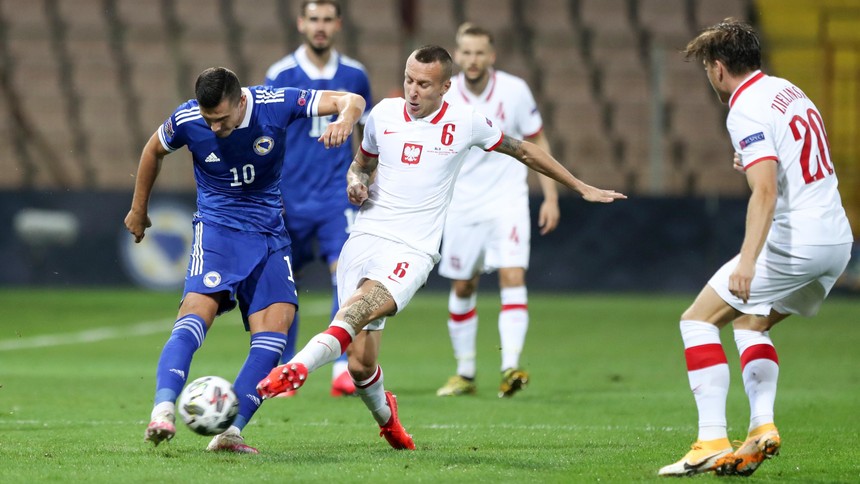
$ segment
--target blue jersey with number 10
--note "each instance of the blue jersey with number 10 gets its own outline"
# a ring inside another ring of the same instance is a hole
[[[325,132],[328,123],[336,116],[325,116],[297,120],[290,124],[287,133],[287,140],[292,149],[286,155],[281,187],[283,193],[287,217],[300,213],[316,213],[320,210],[330,209],[340,201],[342,207],[349,207],[346,195],[346,172],[353,158],[352,146],[350,142],[328,150],[316,139]],[[272,65],[266,74],[266,85],[277,87],[294,87],[351,92],[362,96],[366,102],[366,115],[372,106],[369,81],[364,68],[360,63],[333,50],[327,65],[321,71],[311,64],[303,47]]]
[[[279,185],[286,146],[286,126],[295,119],[317,115],[319,96],[316,90],[282,89],[260,86],[241,89],[247,103],[245,116],[240,126],[225,138],[218,138],[211,130],[201,115],[197,101],[191,100],[179,106],[158,130],[158,136],[164,148],[170,153],[186,145],[192,154],[197,191],[197,217],[206,221],[239,230],[281,235],[285,230],[282,213],[283,205]]]

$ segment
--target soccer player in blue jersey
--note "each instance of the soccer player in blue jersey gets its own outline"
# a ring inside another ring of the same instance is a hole
[[[300,278],[303,266],[315,260],[314,239],[318,248],[318,257],[326,263],[332,276],[333,298],[331,317],[338,311],[336,280],[335,276],[338,257],[345,242],[357,208],[348,202],[346,194],[346,171],[352,160],[352,150],[349,143],[327,151],[316,141],[334,117],[320,116],[294,120],[287,130],[287,143],[293,148],[286,153],[282,173],[281,188],[284,199],[286,226],[292,240],[293,269]],[[295,86],[357,93],[365,99],[367,109],[359,125],[359,131],[372,103],[369,80],[363,66],[358,62],[341,54],[333,48],[334,41],[341,28],[341,7],[339,2],[330,0],[303,1],[296,26],[303,38],[303,44],[294,52],[273,64],[268,70],[265,81],[266,85],[277,87]],[[342,355],[333,365],[331,396],[352,395],[355,391],[355,386],[348,372],[346,355]],[[294,354],[299,318],[298,312],[289,330],[287,345],[280,362],[289,361]],[[295,392],[287,391],[282,396],[291,396]]]
[[[156,445],[175,436],[175,401],[187,379],[193,354],[201,345],[216,316],[239,306],[250,337],[250,351],[233,384],[240,401],[239,414],[231,427],[210,442],[208,450],[257,454],[257,450],[245,444],[241,431],[261,404],[254,387],[278,362],[286,342],[286,334],[297,308],[297,298],[290,261],[290,240],[283,221],[279,182],[286,144],[286,127],[293,119],[338,114],[317,139],[328,148],[344,145],[365,108],[364,98],[351,93],[319,90],[282,89],[260,86],[242,88],[234,72],[221,67],[207,69],[196,79],[195,98],[179,106],[151,137],[141,154],[132,204],[124,224],[138,243],[151,223],[147,214],[150,195],[164,157],[185,145],[191,151],[197,188],[197,211],[193,217],[194,241],[177,320],[160,356],[156,376],[155,403],[144,439]]]

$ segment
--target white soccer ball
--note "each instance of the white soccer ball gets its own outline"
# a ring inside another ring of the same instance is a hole
[[[179,396],[177,407],[178,414],[187,426],[196,433],[209,436],[219,434],[227,430],[236,418],[239,408],[239,400],[230,382],[218,376],[206,376],[197,379],[188,384]]]

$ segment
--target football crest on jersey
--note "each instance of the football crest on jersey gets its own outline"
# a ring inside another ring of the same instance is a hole
[[[204,285],[208,287],[213,288],[219,285],[221,281],[221,276],[218,272],[214,271],[210,271],[203,276]]]
[[[261,136],[254,141],[253,148],[256,154],[263,156],[269,153],[273,149],[274,145],[274,141],[271,137],[267,136]]]
[[[304,106],[307,102],[307,98],[309,94],[310,93],[306,90],[301,90],[298,97],[297,102],[298,106]]]
[[[174,135],[174,129],[172,119],[170,116],[164,123],[163,128],[164,133],[166,138],[168,139],[172,139]]]
[[[403,148],[402,155],[401,159],[403,163],[408,164],[417,164],[420,160],[421,154],[424,146],[410,143],[405,143]]]

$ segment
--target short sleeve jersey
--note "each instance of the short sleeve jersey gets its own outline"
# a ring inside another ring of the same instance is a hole
[[[470,151],[457,180],[448,217],[465,223],[476,222],[504,215],[507,205],[499,200],[519,201],[527,206],[528,200],[527,167],[513,158],[499,153],[487,152],[475,149]],[[477,96],[467,89],[464,74],[460,74],[452,80],[452,85],[445,98],[451,104],[467,104],[486,116],[509,136],[521,139],[537,135],[543,128],[542,119],[531,91],[524,80],[502,71],[491,70],[488,84],[482,93]]]
[[[456,178],[470,149],[474,146],[487,151],[495,149],[502,141],[503,133],[497,125],[467,105],[454,105],[444,102],[439,110],[424,118],[414,120],[407,111],[404,98],[391,98],[384,100],[372,109],[366,125],[361,150],[367,156],[378,157],[378,165],[370,190],[369,197],[362,206],[352,229],[352,233],[367,233],[406,244],[431,256],[437,261],[442,231]]]
[[[313,116],[317,113],[319,99],[316,90],[276,89],[268,87],[256,86],[242,89],[247,105],[242,123],[227,138],[218,138],[211,130],[201,115],[197,100],[190,100],[180,106],[159,128],[157,133],[162,146],[170,153],[186,145],[192,155],[197,191],[197,217],[203,220],[239,230],[276,234],[284,232],[283,206],[278,185],[286,146],[285,139],[286,126],[294,119]]]
[[[735,151],[739,153],[745,170],[764,160],[777,160],[778,195],[772,227],[768,238],[771,242],[793,245],[831,245],[853,242],[853,236],[838,191],[838,183],[822,117],[813,102],[796,86],[786,80],[755,71],[737,88],[729,100],[730,109],[726,123]]]
[[[281,182],[281,189],[287,214],[315,211],[322,207],[330,207],[335,202],[347,207],[346,188],[346,172],[353,158],[352,144],[347,142],[338,147],[327,148],[316,140],[324,133],[327,126],[338,115],[296,119],[287,128],[286,142],[290,149],[286,151]],[[363,64],[332,50],[330,60],[321,71],[309,60],[304,44],[293,53],[273,64],[266,74],[266,85],[274,87],[293,87],[350,92],[361,95],[366,100],[366,110],[361,122],[365,121],[372,105],[369,81]]]

